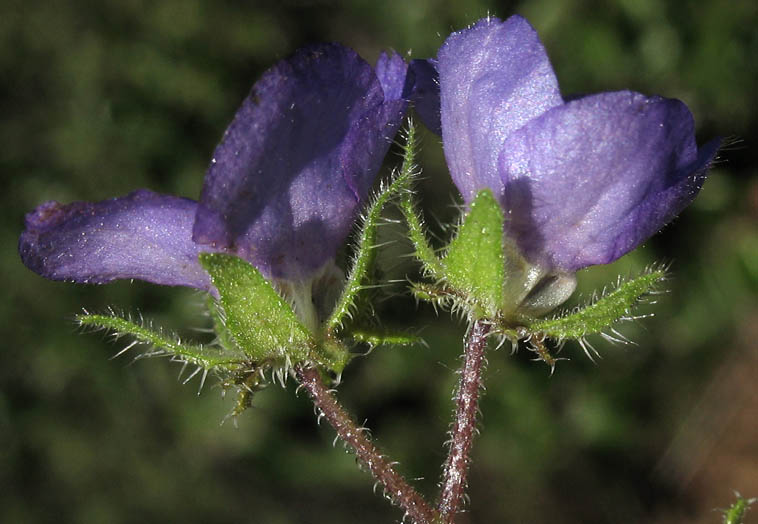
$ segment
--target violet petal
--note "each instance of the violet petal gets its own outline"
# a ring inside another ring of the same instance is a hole
[[[501,197],[510,231],[528,257],[544,265],[566,271],[575,271],[588,265],[609,263],[633,249],[660,229],[693,200],[705,178],[704,173],[713,159],[719,146],[718,140],[709,143],[698,153],[694,135],[693,117],[681,101],[623,91],[583,97],[553,109],[532,121],[508,137],[502,149],[500,173],[504,187]]]
[[[513,16],[503,22],[495,18],[483,19],[470,28],[452,34],[440,49],[438,55],[438,67],[440,83],[441,123],[445,154],[452,178],[466,202],[472,200],[480,188],[488,187],[497,193],[501,191],[497,160],[503,143],[512,132],[549,109],[562,104],[558,85],[548,58],[535,30],[525,19],[519,16]]]
[[[181,285],[207,290],[211,289],[210,279],[198,262],[198,254],[202,249],[191,240],[192,226],[197,206],[196,202],[188,199],[157,194],[147,190],[138,190],[126,196],[97,202],[76,202],[64,205],[52,201],[42,204],[26,216],[26,228],[20,237],[19,250],[23,263],[32,270],[49,279],[98,284],[120,279],[138,279],[165,285]]]
[[[384,52],[380,54],[375,67],[375,73],[379,81],[383,91],[385,101],[398,100],[408,100],[411,94],[413,87],[413,77],[408,75],[409,66],[401,56],[393,51],[388,53]]]
[[[416,59],[411,62],[409,69],[413,77],[413,88],[411,94],[411,99],[414,105],[414,109],[419,116],[421,120],[427,128],[438,135],[442,135],[440,108],[440,96],[439,77],[436,60],[430,59]]]
[[[300,50],[294,56],[275,65],[253,87],[218,146],[207,174],[192,235],[196,242],[224,248],[251,262],[268,277],[295,279],[304,278],[331,259],[349,231],[361,200],[365,197],[386,153],[404,112],[405,102],[399,99],[385,104],[382,86],[372,68],[353,51],[335,43]],[[389,91],[398,92],[398,75],[390,74],[383,77]],[[396,62],[390,59],[389,69],[395,72]]]

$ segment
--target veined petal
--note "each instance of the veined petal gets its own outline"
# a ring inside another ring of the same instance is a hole
[[[719,145],[718,141],[710,142],[698,153],[694,135],[694,122],[690,112],[681,101],[623,91],[583,97],[553,109],[532,121],[508,137],[503,146],[500,161],[503,190],[501,197],[510,231],[528,257],[547,266],[567,271],[575,271],[588,265],[609,263],[633,249],[660,229],[693,200],[704,180],[704,174],[714,157]]]
[[[471,28],[452,34],[438,52],[442,133],[445,154],[452,178],[467,203],[473,198],[478,190],[487,187],[498,193],[502,191],[497,162],[503,143],[509,135],[535,117],[562,103],[558,85],[548,58],[535,30],[525,19],[519,16],[513,16],[503,22],[495,18],[482,19]]]
[[[250,95],[243,103],[216,150],[206,177],[192,237],[200,243],[224,248],[251,262],[268,277],[294,279],[305,278],[331,259],[349,231],[360,202],[367,194],[404,112],[405,102],[397,99],[386,104],[382,86],[372,68],[353,51],[334,43],[300,50],[294,56],[275,65],[253,87]],[[399,74],[383,75],[388,90],[395,94]],[[388,70],[396,71],[395,60],[389,59]]]
[[[165,285],[178,285],[211,290],[210,279],[198,262],[198,254],[203,249],[192,241],[191,234],[197,203],[188,199],[157,194],[147,190],[138,190],[126,196],[97,202],[79,202],[63,205],[53,201],[42,204],[26,216],[26,228],[20,237],[19,250],[23,263],[32,270],[49,279],[98,284],[120,279],[138,279]]]

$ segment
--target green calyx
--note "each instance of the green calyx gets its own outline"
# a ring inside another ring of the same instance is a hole
[[[503,230],[504,220],[502,211],[490,190],[481,190],[471,204],[469,211],[450,244],[443,260],[445,279],[448,286],[463,296],[468,297],[468,302],[476,307],[475,317],[495,318],[502,309],[505,272],[503,241]]]
[[[546,341],[549,340],[559,345],[568,340],[577,341],[589,358],[599,357],[598,353],[587,338],[596,335],[615,343],[626,343],[630,341],[616,329],[618,324],[639,318],[635,309],[649,296],[657,292],[667,273],[664,267],[656,267],[645,270],[640,276],[624,280],[620,278],[612,289],[596,295],[586,304],[566,311],[560,312],[549,318],[534,319],[524,318],[520,324],[511,324],[500,322],[494,330],[512,340],[527,339],[529,349],[535,353],[538,359],[543,361],[553,368],[557,359],[550,354]]]
[[[755,498],[747,499],[736,493],[737,500],[726,510],[724,512],[723,524],[743,524],[745,515],[753,504],[758,500]]]
[[[501,208],[490,189],[480,191],[470,205],[452,240],[441,257],[428,242],[424,222],[413,199],[413,184],[420,171],[414,162],[418,147],[414,128],[411,124],[407,135],[401,171],[398,180],[406,185],[397,204],[408,226],[408,234],[416,257],[422,265],[424,275],[433,280],[434,284],[418,283],[412,284],[412,292],[417,299],[428,301],[434,304],[464,311],[470,319],[503,317],[503,311],[508,311],[508,302],[518,303],[528,292],[531,286],[521,282],[532,267],[504,237],[504,216]],[[518,294],[517,300],[512,300],[514,294]]]
[[[247,359],[241,352],[218,346],[185,343],[176,335],[165,333],[128,318],[122,317],[112,313],[107,315],[84,313],[76,316],[75,320],[81,327],[106,330],[113,334],[115,338],[128,337],[132,338],[133,342],[125,347],[119,354],[123,353],[137,345],[142,345],[149,348],[146,353],[141,353],[139,357],[150,356],[165,356],[177,361],[193,365],[208,371],[224,371],[233,370],[243,366]]]
[[[595,298],[585,305],[549,318],[531,321],[527,326],[530,331],[552,339],[561,340],[571,339],[579,340],[589,335],[603,334],[615,324],[621,321],[635,319],[634,308],[640,301],[644,297],[655,291],[656,287],[666,276],[666,270],[662,268],[653,268],[636,277],[626,280],[620,279],[613,289]]]
[[[394,200],[403,199],[410,190],[410,181],[413,175],[413,166],[406,161],[399,172],[388,183],[384,183],[369,204],[359,220],[360,226],[355,236],[354,249],[351,266],[348,272],[346,282],[333,310],[325,322],[325,329],[328,334],[332,335],[345,331],[348,324],[354,323],[361,307],[361,293],[375,287],[371,283],[375,267],[376,253],[378,247],[378,230],[382,223],[382,212],[387,204]],[[415,143],[414,127],[408,130],[408,139],[410,143]]]
[[[490,189],[484,189],[476,195],[442,258],[435,256],[433,261],[429,261],[429,256],[419,257],[419,251],[430,253],[432,248],[417,249],[417,257],[422,262],[426,274],[435,280],[435,284],[417,283],[412,284],[412,293],[418,299],[464,311],[470,319],[492,319],[513,318],[514,313],[542,274],[540,270],[526,261],[504,235],[504,217],[502,209]],[[404,211],[410,224],[423,222],[408,207]],[[412,233],[415,228],[411,225]]]
[[[220,298],[209,307],[220,344],[237,346],[252,362],[272,362],[287,366],[306,361],[315,363],[327,370],[340,374],[351,357],[346,344],[366,344],[372,347],[380,345],[407,345],[418,342],[418,337],[389,333],[365,328],[366,320],[364,311],[372,309],[366,304],[368,291],[377,287],[372,283],[376,256],[378,229],[382,224],[382,211],[387,204],[410,191],[410,180],[413,175],[413,167],[406,161],[399,173],[381,187],[361,216],[354,240],[354,252],[341,293],[336,294],[328,313],[312,309],[316,283],[278,283],[279,292],[250,263],[231,255],[216,253],[204,253],[200,255],[200,263],[209,274]],[[408,134],[410,142],[415,142],[412,127]],[[338,282],[329,282],[330,287]]]
[[[635,278],[620,281],[609,291],[595,297],[587,304],[548,318],[542,318],[568,299],[575,289],[576,281],[574,274],[549,272],[525,259],[516,245],[504,234],[505,222],[503,211],[491,191],[485,188],[476,195],[442,256],[438,255],[428,242],[423,220],[413,201],[411,186],[417,171],[414,164],[417,145],[411,128],[404,152],[403,173],[408,172],[408,190],[401,195],[399,206],[406,220],[415,256],[421,264],[425,275],[431,282],[413,282],[410,289],[415,299],[462,313],[470,320],[485,319],[493,324],[493,333],[515,342],[525,340],[538,357],[553,367],[557,359],[551,356],[546,340],[560,344],[567,340],[577,341],[591,357],[594,350],[587,340],[588,336],[599,335],[611,341],[622,342],[627,340],[615,330],[616,324],[635,317],[635,308],[643,298],[656,291],[666,274],[666,268],[654,267]]]
[[[209,275],[220,296],[218,303],[223,312],[225,328],[237,346],[254,362],[274,361],[286,366],[305,361],[313,361],[333,371],[340,372],[348,360],[347,351],[338,349],[338,345],[320,340],[318,334],[311,333],[300,320],[291,307],[254,266],[236,256],[218,253],[202,253],[198,259]]]
[[[237,416],[248,406],[254,392],[262,388],[264,384],[260,366],[253,362],[229,339],[223,339],[223,332],[219,331],[216,341],[206,345],[186,343],[177,336],[152,327],[142,321],[136,322],[130,318],[120,316],[111,311],[107,314],[91,314],[86,312],[76,316],[76,320],[83,328],[109,331],[116,340],[124,337],[132,340],[113,357],[119,356],[139,346],[146,348],[134,358],[165,357],[172,361],[183,364],[182,370],[189,366],[190,370],[183,382],[187,383],[195,377],[200,375],[198,395],[202,388],[209,373],[221,379],[224,389],[233,388],[237,389],[237,401],[231,415]],[[221,320],[214,317],[214,323]],[[216,310],[211,310],[212,318]]]

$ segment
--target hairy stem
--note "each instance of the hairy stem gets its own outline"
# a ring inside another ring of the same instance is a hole
[[[443,475],[443,487],[438,506],[443,524],[452,524],[459,509],[466,490],[471,448],[476,428],[476,416],[478,408],[479,393],[482,382],[482,370],[485,359],[484,355],[487,344],[487,336],[491,328],[490,324],[478,319],[469,330],[466,336],[460,380],[455,399],[456,405],[456,416],[451,439],[449,454],[445,464]]]
[[[393,467],[392,463],[381,454],[364,431],[358,427],[352,418],[340,404],[332,392],[328,390],[317,369],[300,365],[295,367],[295,374],[298,381],[307,391],[319,411],[335,430],[339,438],[350,446],[357,457],[369,470],[376,480],[382,484],[386,493],[394,503],[401,507],[416,524],[431,524],[437,522],[438,514],[424,499]]]

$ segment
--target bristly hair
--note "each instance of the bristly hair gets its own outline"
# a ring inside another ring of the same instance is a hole
[[[598,335],[610,343],[631,344],[635,343],[616,329],[619,324],[653,316],[653,313],[641,314],[635,313],[635,309],[642,304],[655,304],[651,297],[666,292],[660,284],[669,278],[669,264],[654,264],[645,268],[641,274],[635,277],[619,277],[613,285],[605,287],[599,292],[594,292],[585,304],[557,312],[548,318],[534,321],[525,326],[527,342],[535,337],[541,342],[549,340],[561,347],[568,340],[576,341],[588,357],[594,362],[596,358],[601,358],[600,354],[588,340],[589,335]]]

